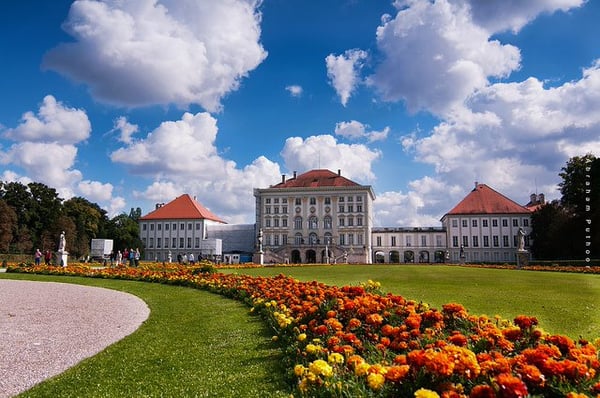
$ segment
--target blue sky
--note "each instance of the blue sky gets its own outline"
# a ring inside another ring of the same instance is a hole
[[[575,0],[488,0],[389,1],[355,0],[227,0],[34,1],[4,3],[0,15],[0,89],[3,99],[0,109],[0,177],[1,181],[40,182],[57,189],[63,199],[82,196],[106,209],[110,217],[140,206],[144,214],[186,192],[229,223],[254,223],[254,189],[278,183],[283,175],[326,167],[362,184],[372,185],[376,195],[373,223],[377,226],[438,226],[440,217],[469,192],[475,181],[486,184],[524,205],[532,192],[545,193],[548,199],[558,198],[558,173],[569,157],[600,152],[600,1]]]

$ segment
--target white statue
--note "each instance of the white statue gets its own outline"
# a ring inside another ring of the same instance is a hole
[[[522,228],[519,228],[517,236],[518,236],[517,243],[517,250],[520,251],[524,251],[525,249],[525,245],[524,240],[525,234]]]
[[[66,250],[66,244],[65,233],[63,230],[60,235],[58,248],[58,252],[65,252]]]

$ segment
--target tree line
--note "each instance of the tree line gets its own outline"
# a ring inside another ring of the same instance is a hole
[[[113,239],[115,248],[136,247],[143,248],[139,235],[138,220],[141,216],[141,208],[131,209],[130,215],[123,213],[109,219],[106,211],[83,197],[74,197],[67,200],[60,198],[56,190],[41,183],[32,182],[25,185],[19,182],[0,182],[0,253],[25,254],[33,253],[36,249],[56,251],[60,234],[64,230],[67,242],[67,251],[76,258],[81,258],[89,254],[91,239],[96,238]]]
[[[600,159],[591,154],[570,158],[559,174],[562,180],[559,184],[561,198],[547,203],[535,211],[532,215],[532,254],[535,259],[544,260],[569,260],[600,259]]]

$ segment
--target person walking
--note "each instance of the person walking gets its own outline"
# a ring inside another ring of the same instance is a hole
[[[42,256],[42,251],[41,253],[40,249],[36,249],[36,251],[34,257],[35,265],[38,266],[40,265]]]
[[[50,265],[52,258],[52,252],[50,250],[46,250],[44,257],[45,265],[48,266]]]

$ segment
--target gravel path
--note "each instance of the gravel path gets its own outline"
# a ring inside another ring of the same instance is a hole
[[[108,289],[64,283],[0,280],[0,397],[11,397],[30,388],[41,381],[61,373],[84,359],[94,355],[113,343],[134,332],[148,317],[150,312],[145,302],[139,298],[130,294]]]

